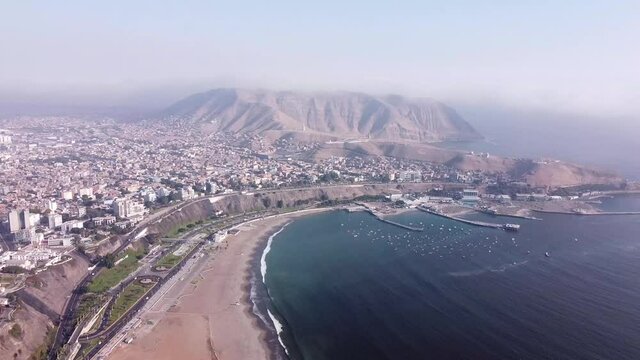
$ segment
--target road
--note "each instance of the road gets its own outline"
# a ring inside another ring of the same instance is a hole
[[[85,276],[74,290],[65,305],[56,333],[53,344],[48,356],[48,360],[55,360],[60,349],[74,330],[74,325],[73,323],[75,311],[78,305],[81,295],[79,291],[98,275],[103,268],[99,264],[93,271]],[[210,201],[215,198],[221,198],[243,194],[240,192],[232,192],[232,193],[212,195],[174,204],[150,214],[139,223],[126,237],[121,246],[112,253],[118,254],[128,246],[135,240],[137,235],[146,230],[146,226],[153,223],[158,223],[168,216],[177,211],[181,211],[182,208],[201,201]],[[310,189],[323,189],[339,187],[349,187],[353,188],[371,185],[394,185],[392,184],[370,182],[366,183],[352,184],[332,184],[320,186],[311,186],[273,189],[263,189],[245,193],[247,195],[294,191]],[[463,186],[459,183],[437,182],[421,182],[409,184],[427,184],[435,186]],[[227,227],[231,227],[248,220],[239,215],[240,221]],[[193,232],[200,231],[203,229],[194,229]]]

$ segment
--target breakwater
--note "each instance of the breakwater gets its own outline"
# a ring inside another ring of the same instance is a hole
[[[464,219],[456,217],[451,216],[441,213],[419,206],[416,208],[421,211],[426,212],[438,216],[457,221],[471,225],[476,226],[491,228],[497,228],[501,229],[505,226],[502,224],[484,222]]]

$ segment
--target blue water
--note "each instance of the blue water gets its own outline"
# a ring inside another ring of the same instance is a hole
[[[284,325],[283,339],[292,358],[315,359],[640,359],[640,216],[608,216],[588,217],[547,214],[542,221],[507,219],[486,216],[486,221],[517,222],[523,225],[518,233],[475,227],[416,211],[397,216],[396,221],[426,227],[424,232],[411,232],[379,221],[368,214],[335,211],[296,220],[275,237],[267,259],[268,269],[266,280],[272,302],[272,310]],[[619,206],[638,206],[640,197],[622,201]]]

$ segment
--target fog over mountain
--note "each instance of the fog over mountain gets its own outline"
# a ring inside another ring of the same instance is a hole
[[[379,96],[350,92],[321,92],[313,93],[305,92],[231,89],[216,89],[187,97],[168,108],[159,116],[162,120],[174,123],[189,124],[206,124],[211,131],[226,131],[240,133],[260,133],[266,131],[284,131],[305,132],[335,136],[341,138],[367,138],[385,140],[427,142],[450,140],[469,140],[480,139],[481,135],[471,126],[452,108],[438,101],[422,98],[407,98],[397,95]]]

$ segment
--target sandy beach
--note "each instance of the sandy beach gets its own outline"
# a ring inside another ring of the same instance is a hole
[[[265,332],[260,328],[257,317],[252,313],[252,304],[249,298],[249,290],[250,272],[252,264],[260,255],[268,237],[294,218],[319,212],[328,209],[312,209],[245,223],[237,227],[241,231],[234,235],[229,235],[214,253],[195,265],[190,274],[179,281],[147,312],[141,316],[142,323],[134,332],[135,340],[130,344],[119,344],[108,358],[116,360],[151,358],[149,359],[203,359],[236,360],[265,359],[269,358],[269,350],[264,340]]]

